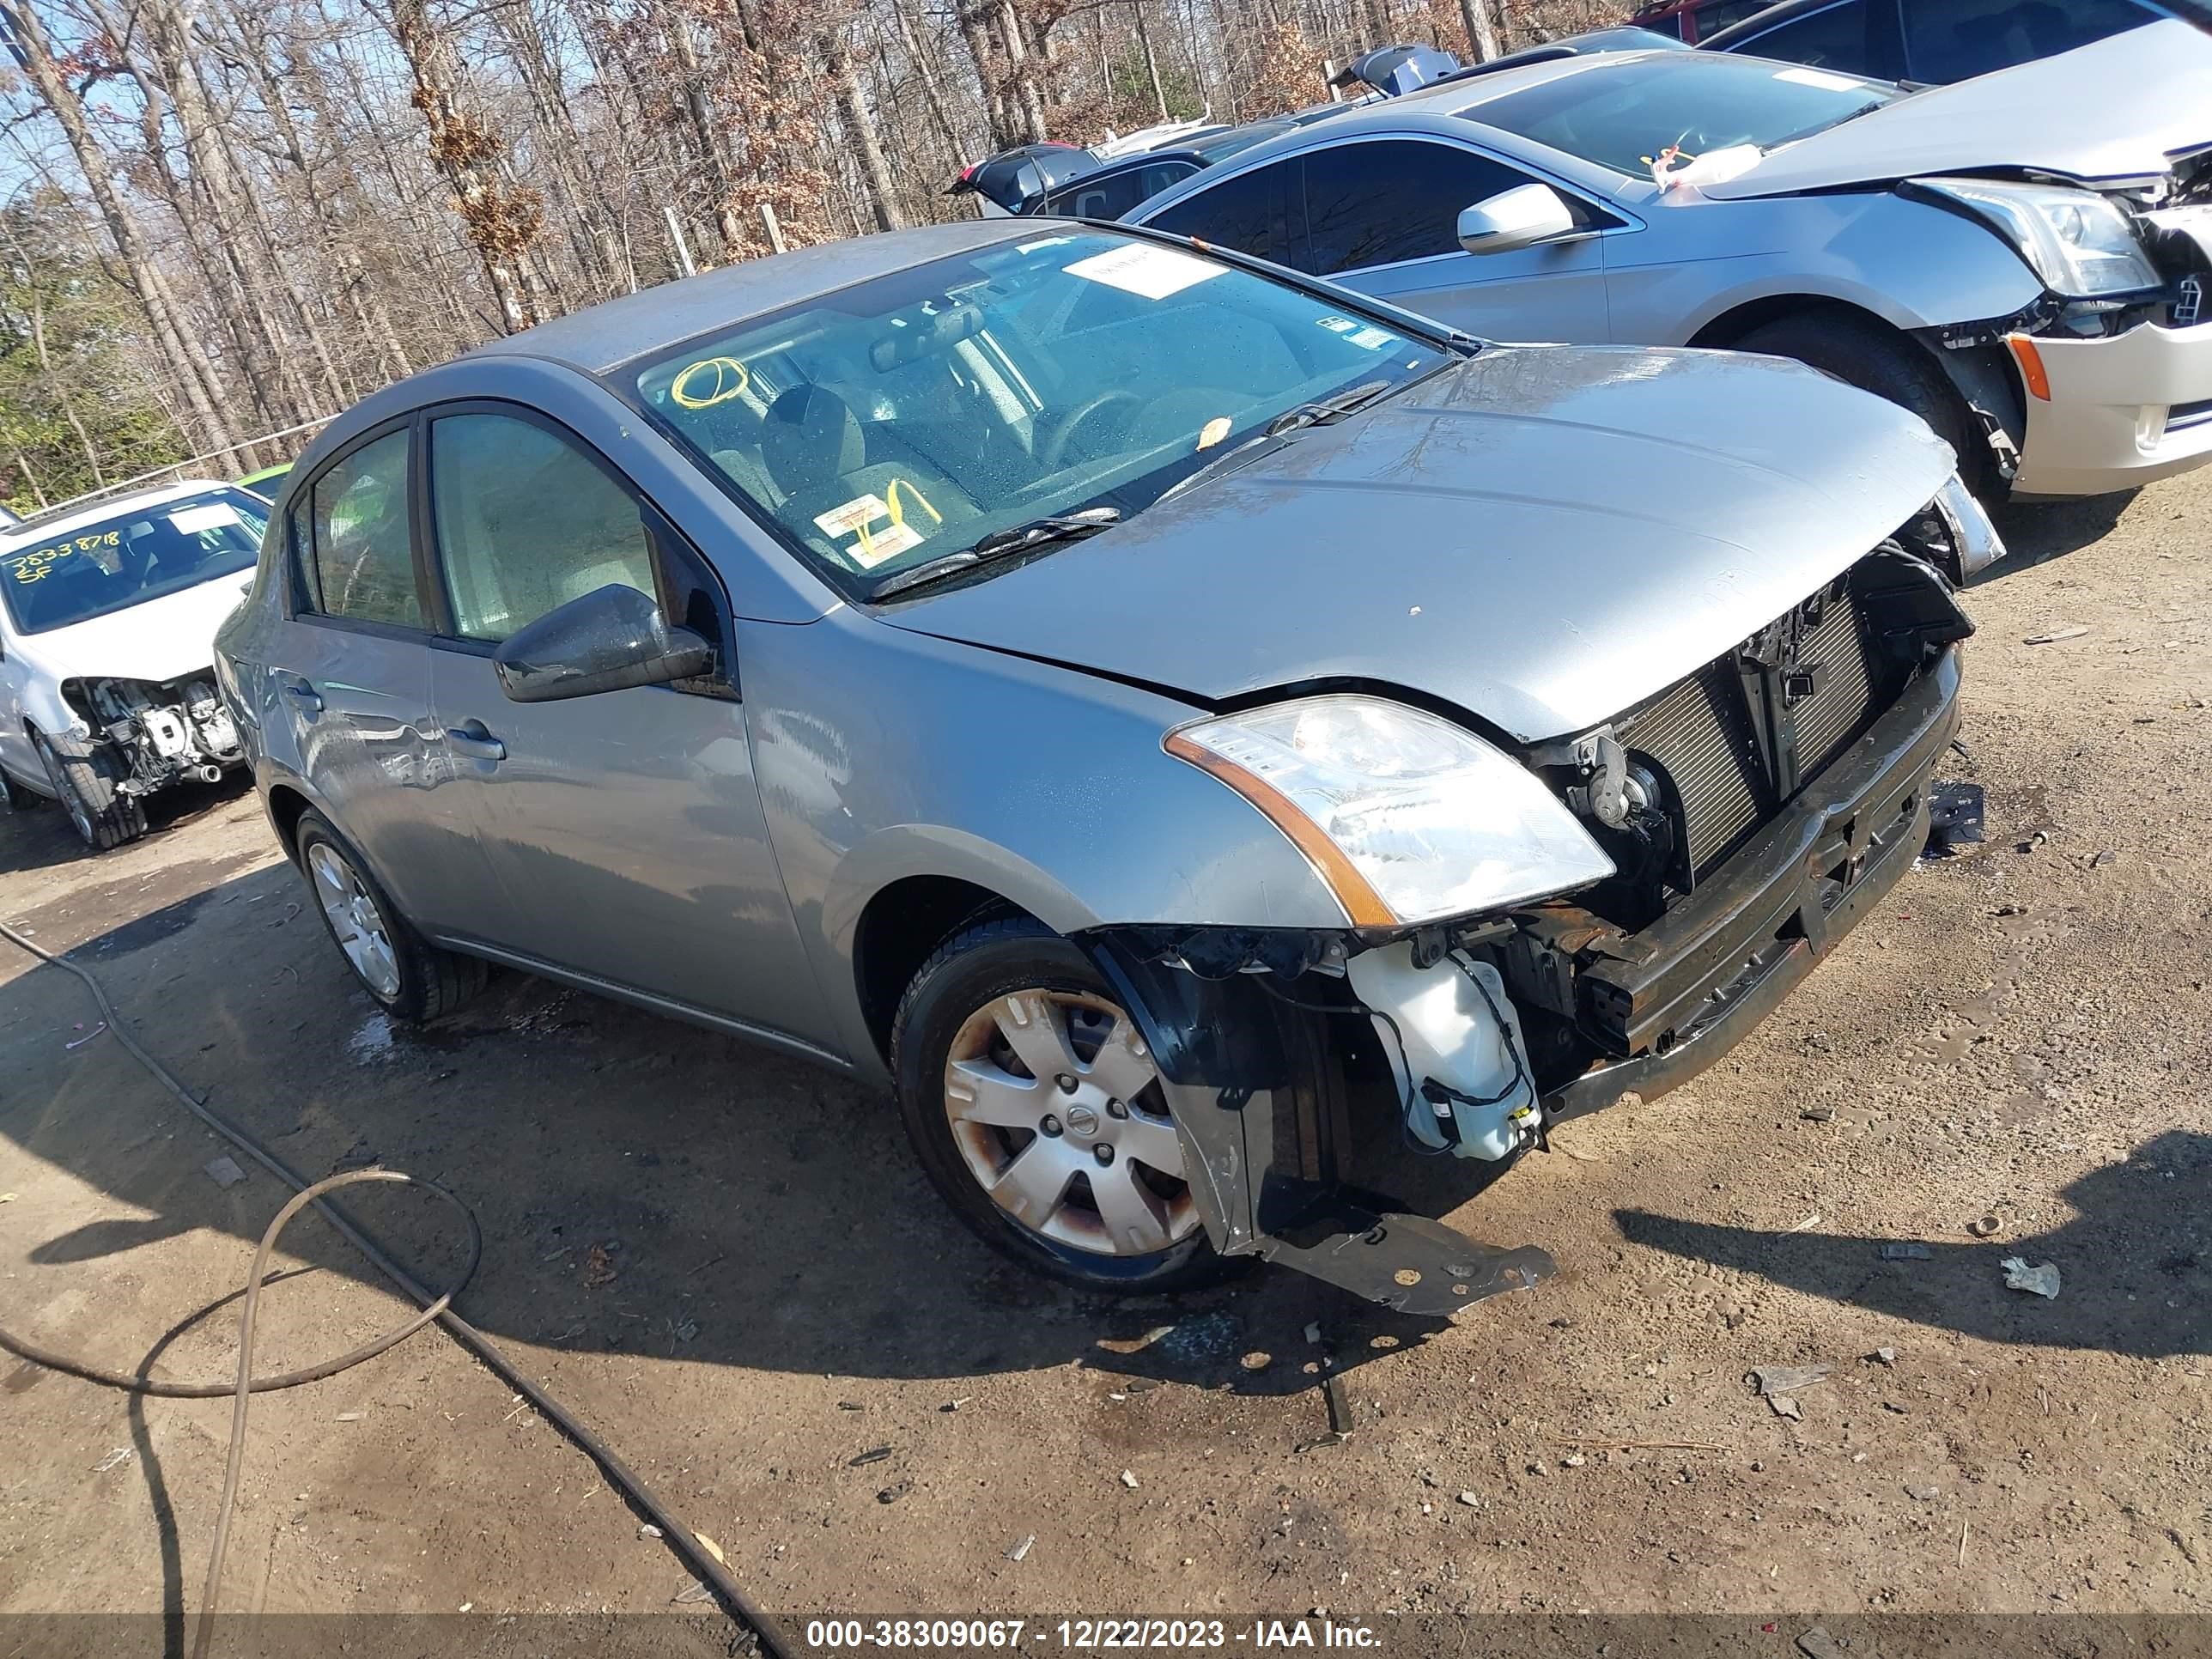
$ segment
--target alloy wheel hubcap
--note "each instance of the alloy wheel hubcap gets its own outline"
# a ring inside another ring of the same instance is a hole
[[[1125,1256],[1156,1254],[1192,1234],[1200,1221],[1185,1178],[1182,1152],[1148,1049],[1126,1012],[1101,996],[1038,988],[1000,997],[972,1013],[955,1037],[945,1070],[942,1095],[956,1145],[974,1177],[999,1207],[1021,1225],[1054,1242],[1097,1254]]]
[[[364,883],[348,861],[326,843],[319,842],[310,848],[307,860],[315,893],[334,937],[358,977],[381,999],[397,996],[401,983],[395,952],[386,925]]]

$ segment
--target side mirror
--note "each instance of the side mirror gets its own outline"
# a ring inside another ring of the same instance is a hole
[[[610,584],[562,605],[510,636],[494,653],[494,666],[506,697],[520,703],[561,700],[693,677],[708,672],[714,658],[708,641],[687,629],[670,625],[654,599],[626,584]]]
[[[1578,226],[1566,202],[1547,185],[1532,182],[1504,191],[1462,210],[1457,222],[1457,240],[1469,254],[1480,255],[1521,250],[1576,231]]]

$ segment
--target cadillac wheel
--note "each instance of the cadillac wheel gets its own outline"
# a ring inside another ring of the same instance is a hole
[[[1002,919],[969,927],[945,942],[914,979],[896,1017],[893,1060],[907,1127],[932,1178],[969,1227],[1015,1259],[1085,1287],[1131,1291],[1175,1289],[1219,1275],[1224,1265],[1206,1243],[1155,1063],[1140,1033],[1074,946],[1029,919]]]

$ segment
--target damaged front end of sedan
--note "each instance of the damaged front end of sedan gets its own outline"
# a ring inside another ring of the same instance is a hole
[[[219,696],[211,671],[161,683],[120,678],[80,678],[63,681],[60,693],[98,753],[104,755],[118,794],[142,797],[182,781],[217,781],[226,769],[242,763],[243,752],[233,719]]]
[[[1550,1126],[1626,1098],[1651,1098],[1699,1073],[1761,1018],[1912,865],[1928,836],[1931,779],[1958,726],[1959,646],[1972,632],[1942,568],[2001,552],[1972,502],[1946,495],[1818,592],[1658,694],[1592,727],[1512,750],[1460,735],[1499,762],[1481,777],[1482,811],[1526,785],[1549,805],[1497,821],[1537,824],[1490,874],[1528,895],[1417,927],[1397,924],[1373,871],[1329,868],[1334,846],[1293,835],[1346,903],[1352,926],[1341,931],[1113,927],[1078,938],[1142,1028],[1164,1079],[1200,1213],[1216,1250],[1282,1262],[1404,1313],[1442,1316],[1491,1294],[1534,1285],[1553,1269],[1540,1247],[1487,1247],[1346,1179],[1356,1148],[1379,1127],[1395,1130],[1407,1151],[1496,1162],[1545,1145]],[[1292,750],[1300,718],[1338,719],[1360,698],[1323,695],[1267,709],[1273,729],[1170,735],[1169,750],[1222,775],[1289,829],[1314,803],[1261,741],[1271,731]],[[1416,788],[1395,800],[1348,803],[1346,810],[1406,817],[1384,848],[1407,871],[1437,869]]]

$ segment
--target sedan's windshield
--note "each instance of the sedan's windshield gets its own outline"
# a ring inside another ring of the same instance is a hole
[[[191,494],[17,543],[0,554],[0,595],[19,633],[34,634],[97,617],[253,566],[267,526],[268,504],[244,490],[227,488]]]
[[[1891,83],[1746,57],[1673,51],[1626,62],[1593,57],[1587,68],[1468,107],[1466,118],[1516,134],[1625,174],[1650,176],[1655,161],[1671,146],[1686,158],[1746,144],[1766,151],[1820,131],[1902,95]]]
[[[1178,481],[1293,408],[1368,382],[1396,386],[1447,361],[1440,347],[1337,309],[1297,289],[1188,252],[1103,232],[1040,229],[1036,235],[860,284],[659,358],[634,374],[641,401],[845,592],[863,595],[890,575],[1041,517],[1107,506],[1133,517]]]

